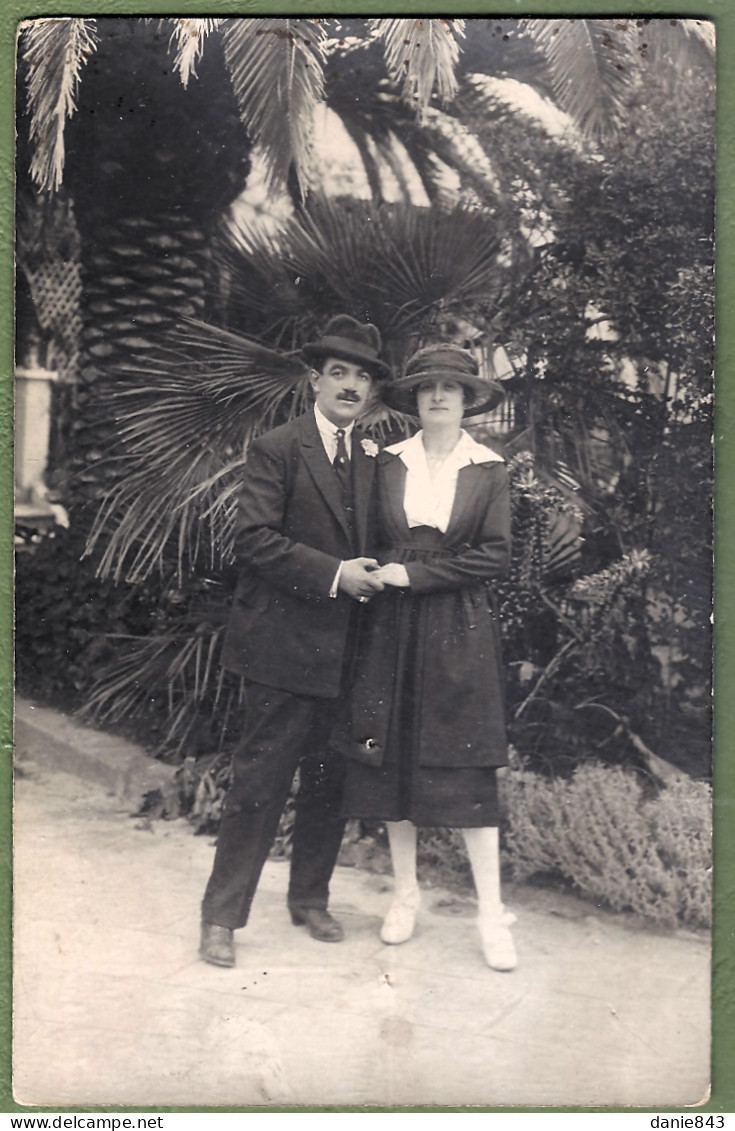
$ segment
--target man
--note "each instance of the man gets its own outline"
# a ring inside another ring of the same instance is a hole
[[[233,966],[235,961],[233,930],[244,926],[298,766],[300,785],[296,801],[288,898],[292,922],[305,925],[316,940],[340,942],[344,930],[327,910],[329,884],[345,828],[340,809],[344,768],[340,756],[330,751],[328,739],[345,699],[358,608],[383,586],[371,575],[379,563],[366,555],[372,537],[375,445],[353,435],[354,424],[372,394],[374,381],[389,376],[388,366],[380,359],[381,339],[377,328],[342,315],[332,319],[319,340],[303,347],[315,400],[313,410],[267,434],[252,444],[240,493],[235,547],[241,568],[223,654],[223,665],[246,677],[247,705],[244,731],[234,755],[233,780],[226,799],[213,869],[202,904],[201,958],[218,966]]]

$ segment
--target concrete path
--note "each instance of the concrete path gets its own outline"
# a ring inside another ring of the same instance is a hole
[[[291,924],[284,903],[288,865],[271,861],[266,867],[249,926],[236,934],[238,965],[233,971],[210,967],[197,959],[199,902],[213,857],[213,838],[195,837],[184,821],[153,822],[131,817],[129,774],[123,790],[70,764],[62,771],[49,761],[40,736],[25,730],[21,744],[15,818],[14,1094],[19,1103],[54,1106],[125,1105],[140,1109],[159,1106],[408,1105],[680,1107],[705,1099],[709,1076],[709,938],[703,935],[655,933],[578,901],[520,887],[509,895],[521,965],[511,974],[495,973],[483,963],[470,902],[435,889],[426,892],[415,938],[398,948],[381,945],[377,931],[390,898],[390,878],[340,867],[334,877],[331,908],[346,926],[347,939],[337,946],[319,943]]]

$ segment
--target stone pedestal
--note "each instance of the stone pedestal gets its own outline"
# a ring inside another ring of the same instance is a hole
[[[50,435],[52,386],[57,379],[57,372],[40,367],[15,369],[15,510],[17,522],[27,525],[64,522],[65,516],[64,509],[49,503],[45,479]]]

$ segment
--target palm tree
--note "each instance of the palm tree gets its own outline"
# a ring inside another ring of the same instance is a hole
[[[315,107],[324,101],[339,114],[360,153],[375,199],[381,196],[381,174],[387,167],[400,179],[408,157],[431,199],[438,196],[442,167],[453,167],[478,198],[497,208],[504,189],[485,150],[463,123],[464,102],[476,74],[513,75],[551,97],[593,141],[619,125],[625,96],[643,64],[642,50],[655,62],[666,55],[678,71],[696,49],[710,49],[711,26],[703,21],[550,20],[374,19],[259,18],[232,19],[70,18],[29,21],[21,28],[19,47],[19,180],[29,175],[38,192],[69,192],[81,238],[82,338],[74,418],[77,504],[96,497],[106,478],[100,455],[115,438],[99,409],[110,374],[148,354],[153,340],[185,316],[206,314],[203,287],[214,225],[246,184],[254,146],[263,154],[269,183],[287,182],[296,200],[302,200],[314,178],[309,143]]]

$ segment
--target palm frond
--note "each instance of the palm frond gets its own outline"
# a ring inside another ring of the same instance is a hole
[[[707,49],[713,57],[716,49],[716,39],[715,24],[713,20],[683,19],[680,22],[685,33],[694,39],[702,43]]]
[[[429,106],[435,91],[442,103],[450,102],[457,90],[456,70],[460,49],[458,39],[464,36],[464,19],[414,17],[401,19],[373,19],[369,21],[372,31],[384,44],[386,64],[389,75],[394,84],[401,88],[404,99],[417,107],[420,119]]]
[[[392,334],[417,333],[436,316],[462,309],[468,314],[480,304],[491,303],[497,299],[504,273],[500,263],[502,240],[495,221],[490,215],[458,208],[446,212],[433,206],[426,209],[399,208],[386,215],[380,234],[379,259],[380,275],[376,274],[375,285],[386,309],[388,323]]]
[[[376,310],[370,288],[375,262],[376,220],[383,210],[358,201],[344,206],[327,197],[313,197],[287,230],[285,236],[289,259],[312,302],[331,313],[342,311],[362,320],[375,322],[383,329],[382,311]]]
[[[432,143],[419,124],[415,111],[394,92],[387,79],[384,53],[379,40],[375,35],[366,38],[352,37],[328,41],[325,91],[327,104],[337,116],[355,144],[362,159],[375,201],[381,199],[380,166],[375,160],[375,152],[390,165],[388,150],[395,152],[395,139],[399,139],[402,150],[400,161],[411,166],[429,200],[435,196],[435,166],[431,157]]]
[[[547,59],[553,87],[559,106],[566,111],[584,133],[595,141],[603,140],[614,132],[622,120],[626,97],[631,88],[635,62],[636,37],[633,21],[597,20],[574,17],[563,19],[530,18],[523,26]]]
[[[423,130],[430,139],[435,155],[451,169],[458,173],[464,186],[475,190],[481,201],[496,200],[501,194],[501,186],[492,163],[476,134],[455,117],[438,111],[429,111],[425,116]]]
[[[286,350],[295,350],[304,339],[302,331],[320,318],[296,268],[291,262],[286,234],[259,233],[257,240],[248,232],[236,230],[226,234],[213,245],[213,254],[217,263],[221,294],[212,306],[222,312],[224,324],[244,327],[245,334]]]
[[[556,510],[550,521],[547,533],[543,566],[545,580],[556,582],[569,576],[569,574],[579,566],[583,542],[579,516],[569,510]]]
[[[406,159],[407,155],[404,147],[402,153],[398,148],[398,138],[391,132],[385,139],[374,142],[374,148],[378,158],[393,177],[401,195],[402,201],[411,202],[413,194],[409,179],[410,173],[410,166]],[[420,184],[420,179],[416,172],[416,179]]]
[[[20,29],[19,49],[21,57],[27,69],[27,94],[32,149],[31,176],[38,189],[56,191],[62,183],[65,157],[64,142],[65,123],[75,111],[79,83],[84,65],[96,49],[95,20],[76,18],[50,18],[24,22]]]
[[[262,310],[279,305],[282,296],[295,292],[291,308],[280,322],[273,321],[269,337],[275,331],[297,335],[300,344],[306,331],[314,328],[333,314],[343,312],[378,325],[389,357],[400,361],[411,342],[442,314],[502,308],[509,289],[528,268],[528,262],[509,236],[505,225],[490,213],[456,206],[448,209],[435,204],[420,208],[410,204],[372,203],[313,196],[281,233],[277,246],[255,247],[244,242],[223,250],[231,294],[241,296],[232,308],[236,325],[250,326],[254,315],[262,326]],[[272,254],[273,262],[269,273],[268,262]]]
[[[293,165],[303,194],[309,183],[310,145],[314,111],[324,97],[324,45],[326,33],[318,19],[260,18],[231,19],[223,27],[224,52],[243,121],[255,144],[262,144],[266,160],[266,173],[271,184],[285,182]]]
[[[166,702],[168,709],[167,727],[162,736],[163,745],[175,745],[181,752],[194,730],[204,723],[213,733],[218,746],[222,747],[229,727],[243,707],[243,688],[241,679],[227,674],[218,662],[225,625],[212,623],[212,605],[205,609],[188,609],[168,616],[168,632],[144,637],[116,637],[114,660],[103,667],[88,696],[81,715],[97,723],[112,723],[145,715],[152,702]]]
[[[217,29],[223,22],[223,18],[178,18],[173,20],[172,41],[176,43],[176,53],[174,61],[174,68],[179,74],[184,87],[187,87],[190,78],[196,77],[196,66],[201,56],[207,36]]]
[[[648,60],[652,66],[663,66],[676,73],[677,77],[684,76],[689,69],[713,65],[715,53],[715,25],[711,20],[652,18],[632,21],[637,38],[639,54],[642,60]]]
[[[342,299],[362,303],[389,342],[401,350],[407,338],[418,336],[440,314],[497,302],[510,265],[501,266],[501,255],[506,249],[496,219],[489,214],[456,207],[447,211],[433,204],[422,209],[406,204],[353,208],[347,214],[327,199],[313,203],[306,220],[316,254],[325,256],[325,275]]]
[[[272,350],[235,333],[192,320],[181,326],[154,360],[121,378],[113,399],[121,446],[117,482],[102,502],[89,542],[88,553],[106,536],[99,566],[100,575],[138,582],[163,564],[168,548],[175,547],[179,575],[203,557],[211,567],[226,561],[230,553],[234,502],[229,488],[243,462],[250,440],[280,419],[302,412],[306,404],[308,368],[298,358]]]
[[[379,203],[383,198],[383,186],[381,177],[380,152],[379,142],[374,135],[369,134],[358,128],[349,119],[343,122],[343,126],[357,149],[369,187],[372,199]]]

